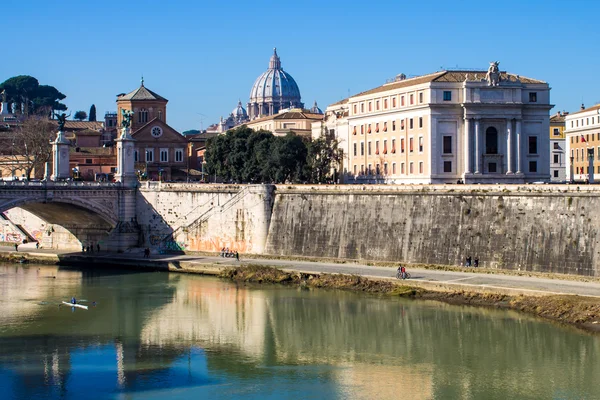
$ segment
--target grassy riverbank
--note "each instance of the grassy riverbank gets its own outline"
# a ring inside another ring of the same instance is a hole
[[[570,295],[528,296],[446,289],[442,291],[436,291],[407,285],[405,280],[401,283],[387,280],[375,280],[353,275],[321,274],[311,274],[295,272],[287,272],[271,267],[256,265],[243,266],[245,267],[226,268],[219,275],[223,278],[243,282],[287,284],[313,288],[327,288],[348,290],[416,299],[441,301],[451,304],[480,306],[514,310],[594,332],[600,332],[600,303],[597,299]]]

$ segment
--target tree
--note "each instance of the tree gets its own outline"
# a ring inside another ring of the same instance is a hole
[[[16,104],[16,110],[17,114],[43,114],[50,116],[54,110],[63,111],[67,109],[66,105],[59,102],[67,97],[51,85],[40,85],[36,78],[26,75],[20,75],[8,79],[0,85],[0,92],[6,89],[8,104]]]
[[[87,117],[87,113],[84,111],[79,110],[81,111],[76,111],[74,117],[72,117],[76,120],[82,121],[86,119]]]
[[[200,132],[199,130],[191,129],[193,130],[188,130],[183,132],[182,135],[185,136],[199,134]]]
[[[88,121],[96,121],[96,108],[95,104],[92,104],[91,108],[90,106],[89,117]]]
[[[45,163],[51,160],[52,152],[52,148],[49,142],[55,138],[56,124],[50,121],[43,115],[33,115],[23,120],[20,126],[12,131],[11,144],[11,156],[14,160],[14,164],[13,175],[16,170],[25,170],[26,177],[30,180],[33,169],[42,170]]]
[[[310,181],[314,183],[326,183],[333,182],[337,180],[340,167],[343,157],[343,151],[339,146],[339,142],[335,135],[329,134],[325,128],[323,134],[318,138],[309,142],[308,147],[307,172]]]

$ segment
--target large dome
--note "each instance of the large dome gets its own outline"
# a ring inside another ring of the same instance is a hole
[[[248,106],[248,111],[251,119],[263,115],[272,115],[285,108],[302,107],[300,91],[294,79],[286,72],[281,67],[281,62],[275,48],[274,52],[270,59],[269,65],[269,69],[259,76],[256,80],[251,90]]]

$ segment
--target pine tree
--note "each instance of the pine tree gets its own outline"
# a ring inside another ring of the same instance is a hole
[[[89,121],[96,121],[96,109],[95,104],[92,104],[92,105],[89,112]]]

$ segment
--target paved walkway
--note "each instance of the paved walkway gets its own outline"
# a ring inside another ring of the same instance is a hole
[[[589,282],[561,279],[559,274],[555,275],[556,279],[487,273],[427,270],[410,268],[406,269],[412,276],[410,281],[417,282],[436,284],[459,288],[483,288],[513,290],[526,294],[572,294],[584,296],[600,297],[600,282]],[[271,266],[287,270],[316,273],[329,273],[352,274],[375,278],[395,278],[396,268],[372,266],[356,263],[336,263],[263,259],[243,259],[239,262],[232,258],[198,255],[152,255],[150,260],[173,261],[182,261],[201,264],[234,265],[258,264]],[[82,254],[100,258],[143,259],[142,249],[139,253],[126,253],[122,254],[108,253],[84,253],[58,252],[53,250],[35,249],[35,245],[31,244],[19,245],[20,252],[52,254]],[[10,247],[0,247],[0,251],[15,251]]]

